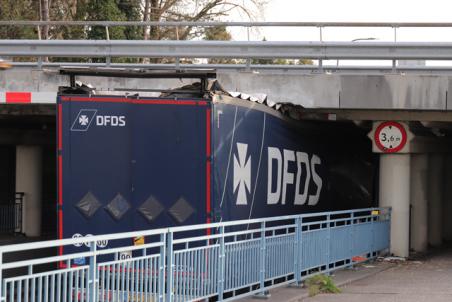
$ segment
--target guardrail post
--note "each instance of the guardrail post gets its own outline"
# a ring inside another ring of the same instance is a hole
[[[326,256],[327,260],[326,269],[326,273],[329,274],[330,272],[331,256],[331,214],[328,214],[327,217],[327,243]]]
[[[42,69],[43,63],[43,58],[40,56],[39,55],[37,63],[38,69]]]
[[[173,244],[173,233],[170,229],[167,234],[167,264],[166,271],[167,281],[167,293],[166,291],[167,296],[166,301],[168,302],[172,302],[174,297],[174,290],[173,277],[174,269],[173,265],[174,261]]]
[[[301,222],[302,218],[300,216],[295,219],[295,240],[294,261],[294,275],[295,285],[298,286],[301,284],[301,251],[302,247],[301,236],[302,231],[301,228]]]
[[[158,301],[163,301],[164,299],[165,283],[165,259],[166,239],[166,233],[162,233],[160,236],[160,241],[162,245],[160,247],[159,267],[158,284]],[[149,293],[145,293],[146,295]]]
[[[107,26],[105,26],[106,38],[106,40],[110,40],[109,27]]]
[[[260,249],[260,279],[260,291],[258,295],[256,296],[260,297],[264,297],[268,296],[268,292],[265,289],[265,277],[266,269],[265,271],[266,257],[266,230],[265,232],[266,224],[264,220],[262,223],[261,221],[261,228]]]
[[[224,235],[225,231],[225,227],[220,225],[219,230],[221,236],[220,239],[219,263],[218,274],[217,283],[218,281],[217,287],[218,285],[218,301],[222,301],[223,299],[224,288],[225,282],[225,237]]]
[[[98,289],[97,284],[97,261],[96,256],[97,245],[95,240],[93,240],[90,244],[90,248],[91,254],[89,264],[89,278],[88,282],[89,292],[89,301],[92,302],[96,302],[97,300],[97,293]]]

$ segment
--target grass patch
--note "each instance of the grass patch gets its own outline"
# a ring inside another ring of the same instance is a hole
[[[306,287],[308,288],[309,294],[311,297],[321,293],[340,293],[341,289],[337,287],[331,277],[326,275],[320,274],[311,277],[306,280],[305,283]]]

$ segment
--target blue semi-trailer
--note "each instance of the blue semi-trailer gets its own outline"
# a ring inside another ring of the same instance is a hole
[[[336,132],[331,125],[291,120],[268,106],[219,94],[212,94],[207,98],[150,98],[107,95],[59,94],[58,99],[57,125],[58,134],[58,238],[64,238],[174,226],[263,217],[329,210],[370,206],[374,176],[362,172],[365,168],[356,168],[361,153],[367,156],[365,136]],[[344,174],[354,175],[353,170],[365,175],[356,186],[344,183]],[[339,137],[345,134],[356,143],[339,145]],[[360,204],[348,198],[353,195],[358,197]],[[356,162],[347,166],[347,162]]]

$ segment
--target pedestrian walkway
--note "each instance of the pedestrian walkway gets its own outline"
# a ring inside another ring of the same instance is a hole
[[[370,302],[452,302],[452,248],[447,248],[432,253],[424,258],[414,261],[402,262],[386,270],[344,286],[342,294],[323,294],[310,298],[299,299],[298,301],[309,302],[361,302],[363,301]]]
[[[432,252],[428,255],[408,261],[391,262],[385,261],[378,261],[362,264],[350,269],[341,270],[334,273],[333,278],[335,282],[342,290],[342,294],[321,294],[314,297],[309,297],[308,290],[303,287],[294,287],[278,288],[270,292],[270,296],[264,301],[274,302],[364,302],[452,302],[452,246]],[[257,300],[250,297],[239,301],[249,302]]]
[[[374,275],[378,273],[396,266],[392,263],[384,262],[373,262],[358,265],[354,267],[336,271],[333,276],[335,283],[339,286],[344,286],[351,283]],[[270,294],[265,301],[268,302],[294,302],[303,301],[309,297],[308,289],[304,287],[289,286],[289,287],[276,288],[270,292]],[[238,301],[247,302],[254,302],[256,301],[255,297],[248,297]]]

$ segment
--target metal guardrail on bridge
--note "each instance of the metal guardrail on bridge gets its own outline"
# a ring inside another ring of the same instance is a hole
[[[0,56],[35,57],[76,57],[80,58],[93,57],[153,57],[160,58],[164,57],[183,58],[241,58],[245,59],[260,58],[288,58],[325,59],[374,60],[396,60],[403,59],[412,60],[416,59],[433,60],[452,60],[452,43],[401,42],[397,43],[389,42],[374,42],[364,43],[342,42],[289,42],[259,41],[255,42],[247,41],[171,41],[117,40],[0,40]]]
[[[452,60],[452,44],[445,34],[443,42],[434,41],[414,42],[400,42],[400,29],[452,28],[452,23],[391,22],[183,22],[98,21],[0,21],[0,26],[13,26],[18,27],[31,26],[39,28],[45,26],[56,27],[81,26],[88,30],[94,26],[105,27],[106,40],[40,40],[39,36],[34,40],[0,40],[0,56],[9,57],[22,57],[21,62],[12,62],[18,66],[62,66],[66,65],[101,66],[124,66],[128,68],[137,68],[136,64],[113,62],[115,58],[165,58],[176,63],[162,64],[144,64],[139,67],[187,69],[194,68],[201,64],[203,68],[240,69],[271,69],[294,70],[348,72],[411,72],[450,73],[450,63],[439,66],[418,66],[414,64],[398,64],[399,60]],[[118,26],[128,27],[146,27],[153,26],[174,28],[176,32],[183,27],[205,27],[220,26],[248,29],[247,41],[192,41],[118,40],[109,40],[109,28]],[[299,42],[250,41],[249,29],[262,27],[301,28],[312,28],[318,31],[316,40]],[[357,38],[347,42],[339,42],[325,39],[323,30],[337,28],[386,28],[392,31],[392,38],[385,42],[381,41],[374,37],[368,38]],[[279,64],[270,60],[279,59],[314,59],[313,65],[287,64]],[[381,62],[374,64],[367,62],[360,66],[349,66],[345,64],[339,64],[339,60],[356,60],[388,61],[386,65]],[[226,64],[205,64],[205,59],[234,58]],[[92,62],[92,58],[103,58],[104,63]],[[67,62],[67,58],[80,58],[79,62]],[[269,59],[268,63],[260,64],[258,59]],[[196,59],[192,62],[186,62],[188,58]],[[45,62],[47,57],[53,62]],[[326,60],[336,60],[333,64]],[[28,58],[29,62],[24,62],[24,58]]]
[[[358,262],[375,257],[389,246],[390,209],[373,208],[348,211],[329,212],[218,223],[97,236],[75,236],[75,238],[0,247],[0,301],[34,301],[44,302],[53,301],[195,301],[211,298],[222,301],[254,294],[263,295],[271,288],[289,284],[298,284],[311,275],[353,265]],[[37,257],[38,251],[51,248],[62,252],[58,257],[49,255]]]

